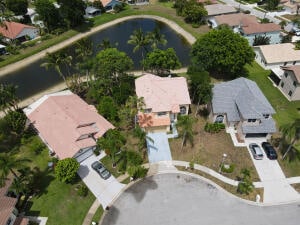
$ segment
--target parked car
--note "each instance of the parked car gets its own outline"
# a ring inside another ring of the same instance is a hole
[[[260,160],[258,159],[263,159],[263,153],[260,147],[255,143],[251,143],[249,146],[249,147],[254,158],[255,159]]]
[[[275,150],[272,145],[268,142],[264,142],[263,141],[262,146],[268,158],[272,160],[276,160],[277,158],[277,154]]]
[[[294,27],[293,26],[292,31],[296,36],[300,36],[300,29],[298,27]]]
[[[111,175],[111,173],[105,168],[103,164],[98,161],[94,161],[96,162],[93,162],[91,166],[92,166],[92,167],[101,177],[102,178],[105,180],[109,178]]]

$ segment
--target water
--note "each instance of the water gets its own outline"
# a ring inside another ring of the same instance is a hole
[[[180,61],[183,66],[187,66],[189,62],[189,56],[190,46],[183,37],[179,35],[168,26],[162,22],[151,19],[136,19],[130,20],[118,24],[94,34],[89,37],[92,40],[94,48],[94,56],[100,49],[96,47],[101,43],[103,39],[109,39],[111,44],[117,43],[117,48],[121,51],[125,51],[134,62],[134,69],[136,70],[140,69],[141,53],[140,51],[133,53],[134,46],[126,43],[134,30],[140,28],[145,32],[152,31],[157,25],[160,29],[160,33],[165,35],[166,40],[168,41],[167,45],[162,47],[164,49],[170,47],[174,48]],[[18,86],[17,93],[18,97],[22,100],[63,81],[62,79],[54,69],[47,70],[40,66],[44,61],[41,59],[19,70],[2,77],[0,77],[0,83],[11,83]],[[70,50],[74,50],[74,46],[70,45]]]

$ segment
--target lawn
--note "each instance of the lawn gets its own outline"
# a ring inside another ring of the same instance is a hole
[[[262,91],[273,107],[277,113],[272,117],[275,119],[278,129],[282,125],[290,123],[294,121],[295,119],[300,117],[300,101],[289,102],[277,88],[273,86],[273,84],[268,78],[269,73],[270,75],[270,70],[265,70],[259,66],[256,62],[253,62],[252,65],[247,65],[246,67],[249,72],[249,79],[255,81]]]
[[[26,141],[24,141],[22,146],[20,147],[18,155],[19,157],[31,159],[31,161],[28,165],[32,168],[36,167],[39,168],[38,182],[35,187],[38,193],[32,198],[31,198],[26,207],[26,215],[39,216],[48,217],[47,225],[77,225],[75,224],[81,225],[83,220],[85,217],[88,210],[95,199],[95,197],[89,192],[86,197],[80,197],[77,193],[76,189],[79,184],[83,185],[82,181],[78,178],[74,184],[66,184],[59,181],[55,178],[53,170],[48,169],[48,164],[51,160],[47,149],[43,148],[39,151],[34,151],[34,146],[41,142],[38,136],[32,136]],[[31,144],[35,142],[35,145]]]
[[[97,224],[100,220],[104,212],[103,207],[100,205],[94,215],[92,219],[92,221],[97,222]]]
[[[229,134],[224,131],[216,134],[211,134],[204,131],[204,127],[207,120],[205,118],[198,116],[197,120],[194,124],[193,129],[195,133],[194,136],[194,145],[192,148],[188,143],[181,151],[181,138],[173,139],[169,139],[170,147],[173,160],[193,161],[214,170],[218,172],[222,159],[223,154],[226,153],[227,157],[224,164],[234,164],[235,166],[233,173],[223,175],[228,177],[232,179],[237,179],[238,176],[240,176],[240,172],[242,168],[248,168],[251,172],[253,181],[258,181],[259,179],[258,175],[255,169],[248,152],[245,147],[234,147],[231,139]],[[194,114],[189,115],[194,117]]]

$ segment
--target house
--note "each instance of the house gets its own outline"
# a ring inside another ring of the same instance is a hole
[[[214,16],[228,14],[237,13],[237,10],[233,7],[229,5],[221,4],[213,4],[209,5],[205,5],[204,8],[206,9],[208,14],[206,18],[208,21],[212,19],[213,19]]]
[[[281,39],[281,27],[278,25],[274,23],[259,23],[256,18],[255,16],[247,14],[239,13],[235,14],[231,14],[215,16],[214,21],[215,19],[215,23],[213,27],[213,28],[217,26],[222,24],[226,24],[230,26],[236,33],[239,33],[247,39],[250,45],[254,45],[253,44],[255,37],[261,36],[265,36],[270,37],[270,44],[276,44],[280,43]]]
[[[211,105],[211,112],[210,117],[213,122],[222,122],[226,125],[227,129],[233,129],[236,133],[238,140],[243,141],[248,138],[269,138],[272,133],[276,132],[276,127],[272,116],[275,112],[273,108],[261,91],[255,82],[245,78],[239,78],[231,81],[215,84],[213,88],[213,97]]]
[[[293,101],[300,100],[300,65],[295,65],[297,66],[291,66],[281,67],[281,68],[284,72],[279,84],[278,87],[285,96],[291,101]]]
[[[299,0],[298,1],[296,0],[288,0],[286,1],[280,1],[281,4],[287,13],[288,14],[296,14],[297,12],[298,9],[299,11],[299,7],[298,5],[300,4]]]
[[[24,109],[24,111],[29,121],[37,131],[40,137],[49,148],[50,152],[54,153],[61,159],[73,157],[80,162],[92,155],[94,150],[96,149],[96,142],[99,137],[103,136],[108,129],[112,129],[115,127],[101,116],[93,105],[89,105],[78,96],[68,90],[44,96]]]
[[[7,42],[11,41],[12,40],[18,40],[21,42],[27,40],[27,38],[32,39],[36,38],[39,34],[39,29],[35,27],[19,23],[15,22],[11,22],[5,21],[4,20],[3,25],[0,26],[0,32],[4,37],[4,41]]]
[[[87,18],[91,18],[95,16],[100,15],[101,13],[100,9],[94,8],[96,7],[88,6],[87,6],[85,10],[85,17]]]
[[[17,199],[12,197],[8,197],[8,190],[12,183],[13,179],[7,179],[5,182],[4,186],[0,188],[0,224],[7,225],[28,225],[29,223],[29,219],[19,215],[18,210],[14,207],[17,203]]]
[[[255,58],[256,62],[260,65],[265,69],[271,69],[278,68],[281,66],[287,66],[296,65],[300,64],[300,50],[295,50],[295,46],[291,43],[285,43],[281,44],[269,45],[258,46],[254,46],[254,50],[256,55]]]
[[[175,123],[179,114],[183,115],[187,115],[189,110],[189,106],[191,102],[189,95],[187,83],[186,78],[182,77],[161,77],[151,74],[145,74],[135,80],[136,94],[139,98],[143,98],[144,102],[143,110],[140,110],[138,114],[138,119],[139,125],[147,131],[170,131],[170,126]]]
[[[102,4],[106,11],[110,11],[115,9],[113,8],[117,5],[121,5],[122,3],[120,1],[114,0],[101,0]]]

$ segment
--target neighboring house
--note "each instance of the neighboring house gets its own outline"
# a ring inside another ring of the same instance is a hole
[[[3,225],[26,225],[30,224],[28,219],[18,215],[18,210],[14,207],[17,203],[17,199],[12,197],[8,197],[8,190],[11,185],[13,180],[11,179],[6,179],[5,184],[1,189],[0,187],[0,224]]]
[[[214,21],[215,19],[215,24],[211,23],[213,24],[213,28],[218,26],[222,24],[226,24],[230,26],[236,33],[239,33],[247,39],[250,45],[253,45],[254,40],[256,36],[265,36],[270,37],[270,44],[276,44],[280,43],[281,39],[281,28],[279,25],[272,23],[259,23],[256,18],[255,16],[247,14],[239,13],[235,14],[231,14],[225,15],[215,16]]]
[[[138,114],[138,119],[139,125],[147,131],[170,131],[171,124],[177,122],[177,114],[187,115],[188,113],[191,102],[189,95],[187,83],[186,78],[182,77],[161,77],[151,74],[145,74],[135,80],[136,94],[139,98],[143,98],[145,106]]]
[[[27,38],[32,39],[36,38],[39,34],[39,29],[35,27],[19,23],[15,22],[12,22],[4,21],[2,25],[0,27],[0,33],[3,35],[5,43],[6,42],[8,42],[12,40],[18,40],[22,42],[23,41],[27,40]]]
[[[238,140],[243,141],[248,138],[269,138],[272,133],[276,132],[276,127],[272,116],[275,112],[273,108],[261,91],[258,87],[256,83],[245,78],[239,78],[231,81],[215,84],[213,88],[213,97],[211,107],[211,112],[210,117],[213,122],[223,122],[227,128],[235,129]]]
[[[278,86],[278,87],[289,100],[292,101],[300,100],[300,65],[295,66],[281,67],[281,68],[284,72],[281,78],[281,80]]]
[[[286,1],[282,1],[280,2],[283,7],[287,13],[292,14],[296,14],[299,9],[300,2],[298,1],[297,3],[297,0],[290,0]]]
[[[113,8],[117,5],[121,5],[122,3],[120,1],[114,0],[101,0],[102,4],[106,11],[110,11],[115,9]]]
[[[209,22],[212,18],[213,19],[214,16],[228,14],[237,13],[237,10],[233,7],[229,5],[221,4],[214,4],[210,5],[206,5],[204,6],[207,11],[208,14],[206,18]]]
[[[255,59],[259,65],[260,64],[264,69],[271,69],[278,68],[281,66],[285,66],[296,65],[300,64],[300,50],[295,50],[295,46],[293,44],[289,43],[284,43],[282,44],[268,45],[258,46],[254,46],[254,50],[256,54]]]
[[[101,116],[93,105],[89,105],[78,96],[68,90],[44,96],[24,109],[24,111],[29,121],[36,129],[41,138],[48,147],[50,151],[54,153],[61,159],[73,157],[80,162],[92,155],[94,150],[96,149],[96,142],[99,137],[103,136],[108,129],[114,128],[114,126]]]
[[[95,16],[100,15],[101,13],[100,9],[90,6],[87,6],[85,10],[85,17],[87,18],[91,18]]]

